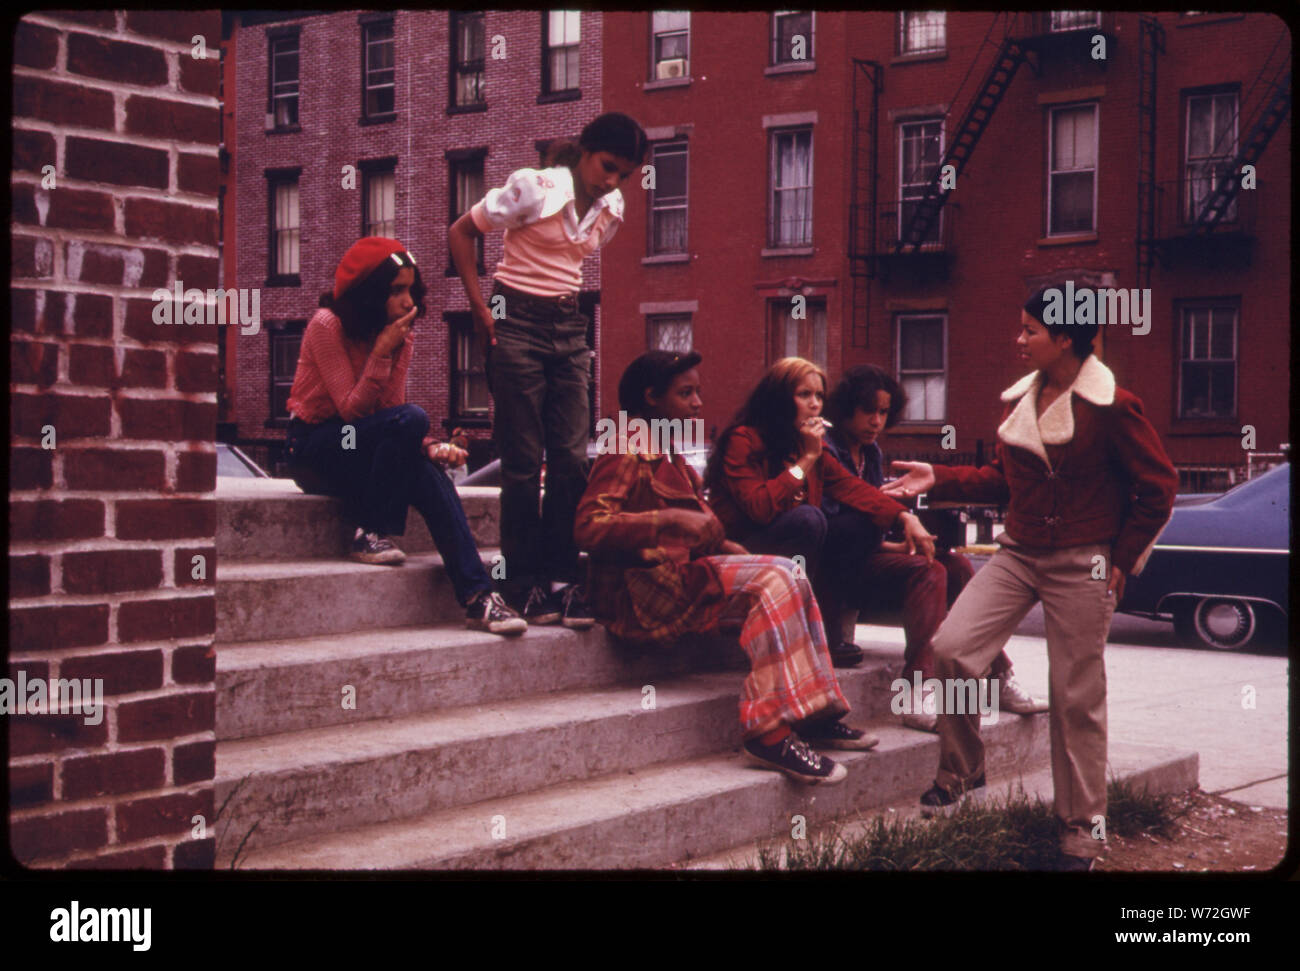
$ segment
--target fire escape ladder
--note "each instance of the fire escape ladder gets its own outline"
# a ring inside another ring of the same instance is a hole
[[[1137,269],[1140,287],[1148,286],[1155,257],[1156,215],[1156,129],[1157,71],[1159,55],[1165,53],[1165,35],[1162,25],[1154,18],[1144,17],[1140,18],[1138,114],[1139,118],[1138,159]]]

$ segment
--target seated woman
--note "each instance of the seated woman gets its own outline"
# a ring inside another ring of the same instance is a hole
[[[754,761],[808,784],[839,782],[847,775],[845,768],[808,747],[866,750],[879,740],[841,722],[849,709],[833,671],[822,632],[822,620],[808,580],[795,576],[789,559],[747,555],[745,548],[725,539],[722,525],[702,498],[700,478],[680,455],[626,448],[637,443],[635,432],[617,450],[597,457],[578,509],[575,539],[590,555],[590,590],[593,613],[613,635],[634,641],[666,645],[685,633],[716,630],[722,621],[742,620],[739,640],[752,665],[741,692],[740,712],[745,754]],[[699,354],[652,351],[632,361],[619,382],[619,403],[630,419],[679,421],[695,419],[701,410]]]
[[[852,648],[852,628],[859,608],[901,609],[906,640],[902,677],[910,683],[918,670],[923,682],[936,677],[932,639],[954,601],[975,572],[966,557],[937,548],[934,562],[906,553],[904,544],[886,541],[878,528],[863,514],[825,495],[821,506],[827,515],[827,540],[823,566],[832,581],[824,598],[818,597],[829,626],[839,615],[845,653]],[[879,489],[883,483],[883,462],[880,441],[886,430],[896,424],[907,400],[904,391],[886,371],[873,365],[862,365],[846,372],[826,401],[826,412],[833,425],[823,447],[859,478]],[[1047,710],[1046,703],[1030,696],[1013,677],[1011,661],[1003,650],[993,662],[990,676],[1000,681],[1000,707],[1013,713],[1026,714]],[[938,731],[932,691],[915,692],[903,724],[924,731]]]
[[[860,512],[881,532],[900,524],[908,553],[921,548],[924,562],[933,561],[933,538],[906,508],[851,473],[822,448],[826,424],[820,416],[826,392],[826,375],[815,363],[794,356],[777,361],[763,377],[729,427],[719,437],[705,473],[710,501],[728,536],[755,552],[798,558],[813,581],[819,602],[834,597],[826,570],[821,569],[827,537],[827,518],[821,507],[824,495]],[[851,643],[843,650],[838,612],[826,616],[826,636],[836,665],[847,666],[861,662],[863,653]]]
[[[386,537],[404,533],[409,505],[419,510],[439,551],[459,603],[466,608],[466,626],[501,634],[522,633],[528,624],[497,595],[480,557],[457,493],[441,464],[460,465],[466,456],[462,449],[428,436],[429,420],[422,408],[405,402],[406,377],[413,350],[412,325],[423,310],[424,287],[412,257],[397,240],[367,236],[350,247],[337,266],[333,290],[321,297],[321,306],[305,330],[288,405],[292,417],[285,440],[293,477],[304,491],[342,497],[347,518],[357,525],[350,556],[363,563],[399,565],[406,555]]]

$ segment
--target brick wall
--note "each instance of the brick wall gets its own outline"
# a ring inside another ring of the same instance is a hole
[[[17,24],[13,78],[12,264],[9,679],[102,679],[104,708],[98,725],[83,714],[9,714],[10,845],[17,860],[35,867],[210,868],[213,859],[215,482],[216,327],[161,327],[152,322],[152,291],[182,277],[188,287],[217,287],[218,14],[106,10],[32,13]],[[209,58],[195,59],[193,36],[202,35]],[[194,556],[203,556],[205,579],[192,578]],[[194,816],[204,816],[207,835],[196,838]]]

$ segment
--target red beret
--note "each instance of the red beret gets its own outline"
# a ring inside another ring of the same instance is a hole
[[[403,245],[395,239],[371,236],[360,239],[349,248],[340,261],[336,269],[333,294],[336,299],[353,286],[362,281],[382,263],[395,254],[404,254],[409,257]],[[409,265],[415,265],[412,257]]]

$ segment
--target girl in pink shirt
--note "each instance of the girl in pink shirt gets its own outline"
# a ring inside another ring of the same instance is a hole
[[[501,529],[507,591],[530,623],[564,623],[565,627],[588,628],[594,621],[579,586],[578,550],[574,540],[574,516],[586,483],[591,351],[587,341],[589,318],[578,310],[582,260],[613,238],[623,217],[623,198],[617,186],[643,162],[647,146],[645,133],[633,118],[614,112],[600,115],[584,128],[577,143],[565,140],[551,146],[546,168],[513,171],[503,187],[492,189],[450,228],[449,246],[472,309],[478,335],[484,343],[488,380],[495,404],[494,435],[502,464]],[[503,231],[503,258],[495,269],[491,305],[484,299],[475,267],[475,238],[495,229]],[[540,474],[546,458],[546,489],[539,516]]]

